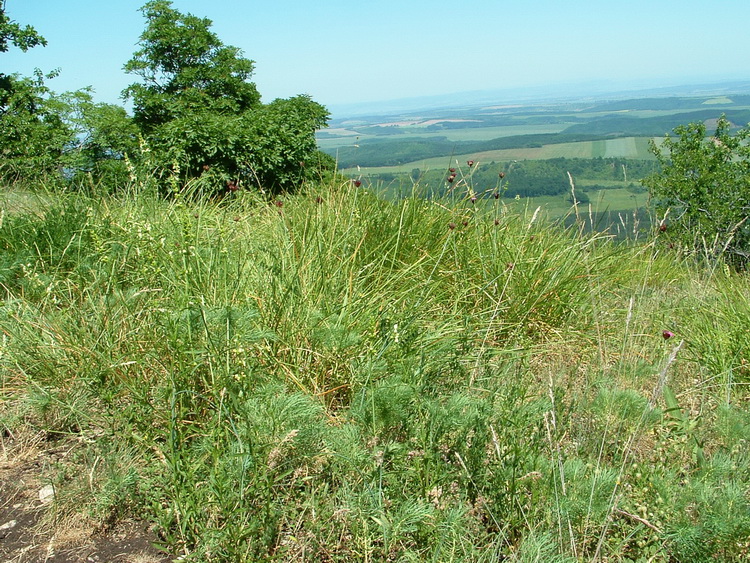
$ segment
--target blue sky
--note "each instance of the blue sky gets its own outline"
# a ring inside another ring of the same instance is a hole
[[[254,79],[265,101],[305,93],[327,106],[476,90],[512,88],[592,82],[610,82],[617,87],[666,86],[729,79],[750,80],[750,0],[572,0],[568,1],[444,0],[213,0],[173,0],[174,8],[213,20],[213,29],[225,44],[236,46],[257,63]],[[6,0],[6,13],[20,23],[33,25],[50,43],[24,53],[14,48],[0,56],[0,72],[30,74],[36,66],[45,72],[60,67],[61,75],[49,84],[56,92],[93,86],[98,100],[117,103],[120,91],[135,79],[120,70],[133,53],[146,21],[138,9],[144,2],[119,0]]]

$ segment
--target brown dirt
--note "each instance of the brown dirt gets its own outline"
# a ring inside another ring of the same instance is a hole
[[[108,563],[165,563],[173,559],[155,547],[157,539],[147,523],[131,520],[119,522],[110,529],[103,530],[83,515],[70,515],[63,518],[55,518],[55,504],[53,500],[41,501],[40,492],[49,482],[48,468],[70,448],[70,444],[50,443],[39,437],[23,439],[0,435],[0,563],[27,563],[38,562],[61,563],[95,562]]]

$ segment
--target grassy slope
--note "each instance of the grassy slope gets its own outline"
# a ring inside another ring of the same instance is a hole
[[[567,561],[592,559],[670,561],[733,560],[748,556],[750,531],[747,385],[750,380],[750,295],[746,277],[679,258],[669,247],[669,233],[627,246],[546,226],[535,208],[477,207],[464,200],[384,202],[342,180],[269,205],[248,196],[219,204],[164,201],[145,193],[93,199],[63,193],[38,201],[35,215],[5,212],[1,223],[0,420],[5,441],[24,433],[80,437],[80,455],[61,464],[55,475],[57,520],[83,512],[96,523],[138,512],[154,521],[169,548],[191,560],[302,560]]]

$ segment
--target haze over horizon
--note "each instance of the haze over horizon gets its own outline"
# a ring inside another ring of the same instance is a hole
[[[475,91],[556,88],[566,85],[609,84],[620,90],[750,79],[750,36],[744,27],[750,18],[750,1],[727,0],[709,5],[699,0],[638,0],[605,4],[591,0],[562,5],[552,0],[533,0],[522,5],[488,0],[467,0],[459,6],[446,0],[401,2],[393,0],[359,4],[336,0],[323,0],[313,7],[302,0],[257,1],[252,6],[236,0],[208,4],[194,0],[173,0],[175,9],[213,20],[213,30],[225,44],[237,46],[257,64],[253,78],[265,101],[305,93],[332,109],[359,104]],[[7,0],[4,8],[12,20],[33,26],[49,43],[24,53],[14,47],[2,54],[3,72],[31,75],[35,67],[47,72],[60,67],[62,74],[47,84],[58,92],[93,86],[97,101],[121,103],[120,92],[137,78],[122,72],[146,24],[138,9],[144,1],[114,0],[105,4],[92,0],[39,0],[35,1]]]

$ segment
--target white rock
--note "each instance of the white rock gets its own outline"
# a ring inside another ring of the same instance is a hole
[[[39,490],[39,499],[42,504],[47,504],[53,501],[55,494],[54,485],[46,485]]]

